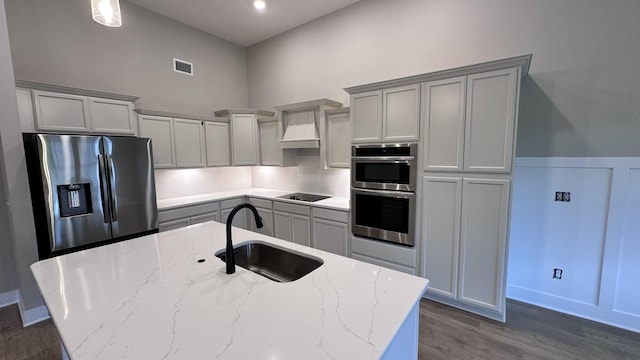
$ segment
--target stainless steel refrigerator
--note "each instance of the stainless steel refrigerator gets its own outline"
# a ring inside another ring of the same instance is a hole
[[[23,136],[40,259],[46,258],[103,244],[157,232],[158,224],[151,139],[133,137],[43,134],[25,133]]]

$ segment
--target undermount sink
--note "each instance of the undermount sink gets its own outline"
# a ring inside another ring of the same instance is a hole
[[[258,241],[250,241],[238,245],[234,247],[235,264],[239,266],[276,282],[289,282],[297,280],[321,266],[323,262],[321,259]],[[226,262],[226,250],[222,249],[215,253],[215,256]]]
[[[293,193],[280,196],[278,196],[278,198],[294,200],[310,202],[314,202],[325,199],[329,198],[330,196],[321,195],[305,193],[301,193],[297,192],[298,193]]]

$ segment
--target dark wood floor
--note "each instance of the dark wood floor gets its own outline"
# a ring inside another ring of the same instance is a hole
[[[431,360],[458,360],[475,359],[479,360],[520,359],[550,360],[593,359],[603,360],[626,359],[640,360],[640,334],[631,332],[522,303],[509,300],[507,304],[508,325],[490,320],[430,301],[422,300],[420,310],[420,339],[419,358]],[[24,328],[22,327],[17,305],[0,308],[0,359],[5,360],[42,359],[60,359],[59,341],[53,323],[49,320]]]
[[[428,360],[451,359],[461,360],[472,359],[484,360],[513,359],[557,360],[588,359],[608,360],[621,359],[640,359],[640,334],[511,300],[507,301],[507,324],[497,322],[440,304],[423,300],[420,309],[420,339],[419,358]]]
[[[59,339],[55,327],[50,319],[27,327],[23,328],[17,304],[0,309],[0,359],[4,360],[47,359],[61,359],[61,355]]]

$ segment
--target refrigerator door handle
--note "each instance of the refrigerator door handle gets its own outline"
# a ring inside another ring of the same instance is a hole
[[[110,208],[109,196],[106,181],[107,173],[105,167],[105,161],[103,155],[99,153],[98,157],[98,161],[100,174],[100,192],[103,206],[104,223],[110,223],[109,214],[109,206]]]
[[[107,174],[109,181],[108,180],[109,186],[109,196],[110,202],[111,220],[113,221],[118,221],[117,206],[117,198],[116,193],[117,195],[116,186],[116,176],[112,158],[107,154],[106,156]]]

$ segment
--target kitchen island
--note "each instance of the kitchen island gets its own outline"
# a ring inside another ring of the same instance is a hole
[[[32,270],[65,347],[71,359],[376,359],[417,358],[418,314],[419,302],[428,284],[428,280],[233,227],[234,246],[250,240],[258,240],[322,259],[324,264],[301,279],[286,283],[275,282],[238,266],[232,275],[225,274],[225,264],[213,254],[225,246],[225,224],[209,222],[44,260],[32,265]]]

